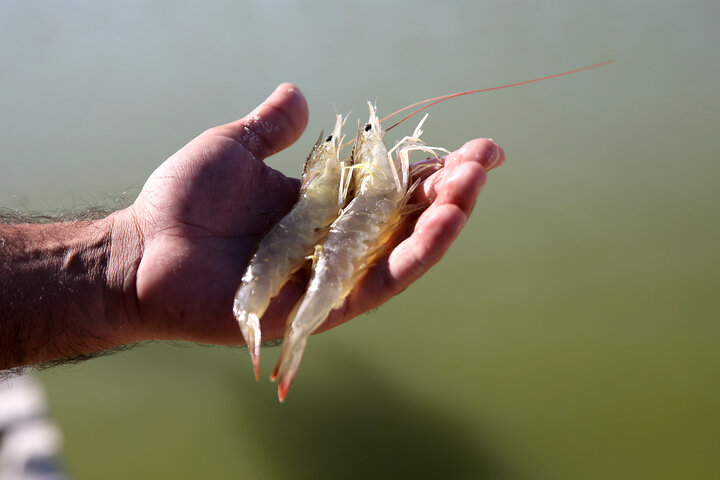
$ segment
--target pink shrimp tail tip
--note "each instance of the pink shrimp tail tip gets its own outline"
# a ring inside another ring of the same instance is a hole
[[[260,363],[259,357],[256,352],[252,351],[250,353],[253,366],[256,381],[259,381],[260,375]]]
[[[271,381],[279,380],[278,389],[278,398],[280,402],[283,402],[291,386],[294,377],[288,377],[288,375],[284,373],[280,372],[280,363],[279,361],[275,368],[270,377]]]
[[[278,398],[280,402],[284,402],[285,399],[292,383],[292,379],[282,378],[278,385]]]

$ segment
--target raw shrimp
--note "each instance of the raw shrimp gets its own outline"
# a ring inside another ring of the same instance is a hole
[[[344,204],[344,189],[340,188],[344,164],[339,155],[342,143],[341,130],[343,122],[341,115],[337,115],[333,132],[324,141],[321,134],[304,165],[299,199],[291,211],[270,230],[260,242],[248,266],[234,300],[233,311],[250,352],[256,378],[259,379],[259,357],[261,338],[260,319],[269,305],[271,298],[277,295],[292,273],[301,267],[317,245],[327,233],[329,225],[336,219]]]
[[[395,157],[387,149],[383,141],[383,133],[374,106],[369,103],[370,119],[358,137],[354,148],[353,163],[355,190],[354,197],[331,226],[325,241],[316,250],[316,258],[310,283],[286,334],[281,356],[271,378],[279,378],[278,394],[281,402],[285,397],[299,365],[309,335],[320,326],[332,310],[341,306],[347,296],[369,265],[385,252],[391,238],[402,221],[404,210],[413,187],[409,187],[409,153],[412,149],[433,152],[438,149],[424,146],[420,140],[422,120],[412,136],[401,140],[393,150],[397,150]]]

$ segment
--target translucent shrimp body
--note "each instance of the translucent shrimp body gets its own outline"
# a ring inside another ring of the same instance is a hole
[[[291,211],[274,226],[259,243],[255,254],[250,261],[234,300],[233,311],[251,355],[256,378],[259,378],[259,356],[261,340],[260,320],[273,297],[277,295],[292,273],[301,267],[327,233],[329,225],[336,219],[345,201],[339,193],[344,163],[340,160],[342,116],[338,115],[333,133],[323,141],[322,136],[314,146],[304,166],[299,199]]]
[[[316,249],[316,261],[308,289],[300,304],[290,327],[286,334],[281,356],[271,378],[279,378],[278,395],[282,402],[298,369],[308,336],[324,322],[331,310],[340,307],[363,273],[385,250],[402,219],[402,215],[410,192],[408,186],[409,177],[408,152],[421,142],[415,135],[401,141],[395,158],[389,153],[383,141],[383,134],[374,107],[370,104],[370,120],[356,141],[354,152],[354,166],[355,196],[333,224],[322,246]],[[421,134],[418,127],[416,134]]]

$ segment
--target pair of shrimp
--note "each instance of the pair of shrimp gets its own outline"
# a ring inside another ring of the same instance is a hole
[[[448,154],[447,150],[424,146],[419,138],[422,132],[421,127],[427,116],[419,124],[412,136],[404,138],[389,152],[383,141],[383,132],[374,106],[369,103],[370,119],[355,142],[353,164],[355,189],[354,197],[330,227],[329,233],[316,253],[316,260],[307,290],[299,305],[285,336],[282,353],[271,377],[279,380],[278,393],[280,401],[284,400],[296,373],[308,338],[325,320],[332,310],[340,307],[366,269],[385,253],[392,237],[402,222],[408,200],[417,183],[410,185],[409,152],[419,149],[435,155],[437,150]]]
[[[307,291],[291,314],[281,355],[271,377],[279,380],[278,397],[283,402],[298,369],[308,337],[323,323],[332,310],[341,306],[354,286],[370,265],[385,253],[387,244],[402,221],[407,202],[416,184],[410,185],[409,153],[417,149],[433,154],[444,149],[425,146],[420,140],[422,120],[412,135],[403,139],[389,152],[383,141],[384,132],[379,125],[386,119],[409,108],[425,104],[384,131],[389,130],[422,110],[435,104],[458,96],[531,83],[574,73],[608,64],[611,60],[561,73],[513,84],[440,96],[410,105],[380,120],[373,105],[369,103],[370,119],[356,138],[351,160],[340,159],[342,118],[338,116],[333,133],[323,142],[318,141],[313,148],[303,171],[300,199],[290,213],[271,229],[259,244],[256,254],[251,260],[235,298],[233,310],[250,351],[256,378],[259,378],[260,320],[269,303],[294,271],[300,268],[308,258],[313,258],[313,270]],[[344,208],[351,181],[355,183],[353,199]]]
[[[278,294],[283,284],[310,258],[314,259],[313,277],[286,335],[286,344],[272,378],[280,375],[279,394],[282,401],[296,372],[308,336],[324,321],[330,311],[341,304],[368,265],[372,263],[401,220],[401,213],[410,195],[408,151],[415,149],[433,150],[420,144],[420,124],[412,137],[406,137],[396,146],[397,152],[394,159],[383,143],[383,133],[374,107],[369,103],[370,119],[365,129],[359,133],[354,146],[353,160],[340,158],[342,117],[338,114],[334,132],[322,142],[318,139],[304,166],[299,200],[288,215],[281,219],[263,238],[244,275],[234,301],[233,310],[249,349],[256,378],[259,379],[259,358],[261,339],[260,319],[274,296]],[[342,210],[352,181],[356,184],[354,199]]]

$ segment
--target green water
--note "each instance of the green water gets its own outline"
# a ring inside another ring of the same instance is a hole
[[[54,414],[64,430],[66,463],[76,478],[520,478],[525,479],[708,478],[720,470],[720,322],[720,161],[720,64],[718,60],[720,8],[715,1],[550,2],[344,2],[118,2],[2,2],[0,14],[0,205],[23,210],[73,209],[110,201],[118,193],[132,199],[156,165],[205,128],[243,116],[281,81],[294,81],[306,95],[312,119],[301,141],[269,162],[295,177],[320,128],[330,128],[335,111],[365,116],[364,101],[377,99],[381,113],[439,94],[520,81],[614,58],[614,65],[542,83],[459,99],[434,107],[425,128],[427,143],[454,149],[475,136],[492,137],[506,149],[507,164],[493,172],[465,231],[442,262],[410,289],[378,310],[313,339],[287,403],[278,405],[272,383],[255,384],[245,350],[156,345],[44,374]],[[274,348],[263,355],[263,376],[267,375],[279,352]]]

